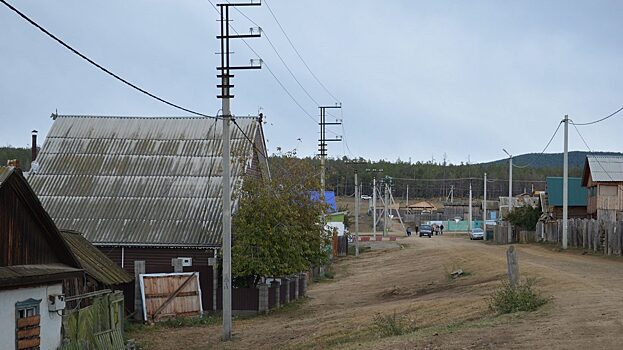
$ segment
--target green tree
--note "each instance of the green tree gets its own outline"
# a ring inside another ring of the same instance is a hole
[[[271,179],[263,179],[247,178],[239,192],[239,208],[233,219],[233,272],[238,284],[256,285],[261,277],[277,277],[307,270],[314,265],[325,263],[327,258],[326,247],[330,242],[330,237],[322,227],[321,218],[327,206],[322,203],[311,199],[310,191],[320,188],[315,171],[306,164],[295,160],[291,154],[281,156],[279,167],[274,168]]]
[[[508,214],[508,219],[512,224],[520,227],[526,230],[532,231],[536,229],[536,225],[541,215],[541,211],[538,207],[534,208],[528,205],[524,206],[515,208]]]

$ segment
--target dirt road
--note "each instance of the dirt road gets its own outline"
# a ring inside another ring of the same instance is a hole
[[[538,278],[538,287],[544,294],[553,298],[552,302],[535,312],[496,317],[488,308],[488,298],[505,274],[505,246],[496,246],[468,240],[464,237],[443,236],[430,239],[413,237],[400,240],[395,248],[368,252],[358,258],[350,257],[337,262],[335,280],[311,285],[308,300],[293,308],[263,316],[234,322],[235,341],[226,344],[219,342],[220,330],[217,326],[149,331],[133,334],[147,349],[272,349],[283,348],[324,349],[328,348],[423,349],[617,349],[623,348],[623,260],[583,255],[578,251],[560,253],[553,246],[517,245],[521,276]],[[418,329],[413,333],[396,337],[380,338],[372,325],[375,314],[390,314],[394,312],[407,315],[416,322]],[[468,275],[455,281],[448,278],[448,273],[457,268],[463,269]]]

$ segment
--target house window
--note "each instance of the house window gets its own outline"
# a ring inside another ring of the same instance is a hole
[[[16,350],[36,350],[40,349],[40,307],[41,299],[37,300],[32,298],[27,300],[15,303],[16,327]]]

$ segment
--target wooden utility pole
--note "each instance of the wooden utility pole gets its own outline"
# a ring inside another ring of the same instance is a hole
[[[518,263],[517,252],[512,244],[507,251],[507,262],[509,283],[512,288],[514,288],[518,285],[519,279],[519,268]]]
[[[230,141],[230,126],[232,119],[232,115],[230,107],[230,101],[234,96],[229,92],[233,86],[229,79],[235,76],[229,71],[247,69],[261,69],[261,60],[258,66],[230,66],[230,39],[261,37],[261,30],[258,29],[256,34],[252,29],[250,34],[230,35],[230,28],[229,9],[233,6],[258,6],[262,3],[227,3],[218,5],[220,9],[220,35],[216,37],[220,40],[220,65],[217,69],[219,73],[217,77],[221,79],[221,83],[217,86],[221,91],[217,97],[222,100],[222,110],[223,128],[222,132],[223,152],[223,158],[222,163],[223,171],[222,190],[223,194],[222,241],[223,265],[222,278],[223,324],[222,337],[224,341],[231,340],[232,326],[231,285],[232,280],[231,269],[231,217],[232,209],[231,204]]]

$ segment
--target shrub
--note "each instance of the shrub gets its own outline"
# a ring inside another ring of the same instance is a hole
[[[378,330],[381,337],[386,337],[400,335],[413,332],[416,330],[416,325],[415,320],[408,319],[407,315],[397,315],[395,311],[392,315],[382,315],[378,314],[374,316],[374,327]]]
[[[491,297],[490,304],[490,308],[499,314],[503,314],[512,313],[520,311],[533,311],[537,309],[541,306],[547,303],[549,299],[542,296],[534,287],[536,283],[536,279],[528,279],[525,281],[520,283],[513,288],[508,281],[504,281],[502,288],[496,290]]]

